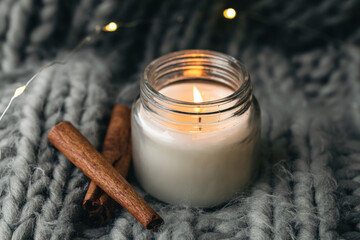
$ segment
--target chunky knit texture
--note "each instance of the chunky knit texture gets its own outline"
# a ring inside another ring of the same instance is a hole
[[[63,58],[76,43],[98,25],[103,25],[110,21],[131,21],[141,19],[154,20],[141,25],[120,29],[113,33],[103,33],[64,66],[57,66],[42,73],[16,102],[0,124],[0,239],[256,239],[360,239],[360,2],[356,0],[299,1],[220,1],[216,0],[178,1],[118,1],[112,0],[96,1],[2,0],[0,4],[0,112],[4,109],[15,88],[21,85],[46,62]],[[90,181],[47,141],[47,134],[51,127],[63,120],[71,121],[100,150],[111,108],[116,102],[130,105],[139,92],[138,83],[144,67],[154,58],[172,51],[192,48],[210,49],[225,52],[244,61],[251,74],[255,92],[262,109],[261,174],[251,187],[240,196],[220,207],[208,210],[165,204],[151,197],[140,188],[130,173],[130,181],[135,188],[166,221],[158,233],[147,231],[125,210],[118,206],[113,221],[104,227],[97,228],[87,225],[80,205]],[[237,10],[238,16],[233,20],[224,19],[221,11],[230,6]]]

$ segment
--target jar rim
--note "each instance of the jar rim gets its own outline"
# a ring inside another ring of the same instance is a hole
[[[248,91],[249,88],[251,88],[251,81],[249,72],[247,70],[245,65],[233,57],[229,55],[219,52],[211,50],[187,49],[173,52],[166,54],[150,62],[145,69],[142,80],[143,84],[147,89],[153,95],[160,100],[170,102],[175,104],[179,104],[191,106],[198,106],[200,105],[204,107],[214,105],[225,104],[234,100]],[[232,94],[221,98],[209,101],[205,101],[200,103],[196,102],[185,101],[172,98],[165,95],[156,90],[151,84],[149,80],[153,70],[157,69],[160,66],[165,62],[174,59],[181,57],[179,56],[188,57],[206,57],[223,61],[227,61],[228,63],[232,64],[237,67],[239,72],[241,72],[244,76],[244,81],[239,88],[235,90]],[[245,101],[248,99],[244,99],[244,103]]]

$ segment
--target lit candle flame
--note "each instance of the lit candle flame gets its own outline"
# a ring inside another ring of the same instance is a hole
[[[229,9],[225,9],[223,12],[224,17],[228,19],[232,19],[236,17],[236,13],[235,9],[231,8],[227,8]]]
[[[193,89],[193,98],[195,103],[199,103],[203,102],[202,96],[201,95],[198,89],[194,86]]]
[[[114,22],[110,22],[110,23],[103,27],[104,32],[105,31],[112,32],[117,30],[117,24]]]
[[[199,103],[203,102],[202,96],[201,95],[198,89],[194,86],[193,89],[193,99],[194,103]],[[203,110],[200,108],[194,108],[195,112],[199,113],[200,112]]]

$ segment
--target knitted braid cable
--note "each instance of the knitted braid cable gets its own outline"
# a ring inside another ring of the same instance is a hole
[[[42,209],[42,212],[37,223],[35,237],[43,239],[47,239],[54,233],[57,226],[61,225],[61,221],[56,221],[60,217],[61,219],[62,215],[61,209],[64,207],[63,197],[67,181],[69,181],[69,172],[73,168],[71,163],[59,152],[57,156],[59,162],[53,168],[52,180],[49,187],[50,193],[49,197],[46,201]],[[87,79],[89,78],[91,71],[94,67],[90,64],[86,62],[81,62],[77,61],[74,66],[70,67],[66,80],[70,85],[70,95],[65,101],[65,112],[63,118],[64,120],[69,121],[78,126],[83,115],[88,111],[92,111],[93,108],[89,108],[83,113],[77,109],[83,109],[82,105],[86,103],[88,97],[95,98],[93,93],[90,97],[90,92],[86,91],[87,87],[92,87],[92,83],[89,84]],[[103,78],[98,78],[98,81],[107,76],[103,74]],[[94,101],[99,101],[98,96]],[[72,234],[68,230],[66,234]],[[56,226],[52,223],[57,222]],[[93,116],[97,113],[93,113]]]
[[[56,27],[58,2],[57,0],[42,0],[42,8],[39,14],[40,22],[32,31],[30,37],[30,41],[27,46],[25,51],[28,55],[27,58],[33,60],[37,58],[42,46],[42,43],[46,41],[53,33]]]
[[[50,169],[48,171],[50,179],[49,185],[48,187],[49,195],[44,196],[44,202],[36,222],[34,236],[39,239],[48,239],[51,234],[51,231],[54,227],[53,219],[56,218],[58,211],[62,204],[64,182],[65,182],[68,176],[67,172],[71,167],[71,165],[65,157],[58,153],[56,153],[57,161],[50,165]],[[66,119],[72,122],[77,125],[77,120],[80,113],[79,111],[75,111],[74,106],[80,106],[85,96],[84,89],[80,89],[86,85],[80,80],[69,82],[69,71],[71,71],[70,67],[63,67],[59,72],[60,78],[56,79],[57,81],[61,81],[61,84],[69,86],[69,95],[61,96],[65,99],[62,107],[64,110],[64,116],[58,120]],[[55,156],[51,156],[48,160],[53,160]],[[73,116],[74,111],[77,113]],[[64,73],[60,72],[64,71]]]
[[[99,137],[100,139],[99,133],[106,131],[105,127],[99,127],[99,124],[104,115],[109,115],[105,113],[106,109],[106,105],[108,101],[106,92],[103,88],[106,84],[106,80],[108,77],[107,70],[99,61],[92,61],[87,65],[90,67],[96,66],[90,74],[88,82],[87,96],[84,104],[85,110],[82,115],[80,122],[80,130],[89,140],[95,147],[99,147],[100,143]],[[69,239],[74,230],[73,225],[75,220],[80,216],[81,210],[80,204],[84,195],[84,184],[87,180],[78,168],[74,168],[64,188],[66,188],[66,196],[62,207],[59,212],[56,226],[52,234],[52,239]]]
[[[2,218],[0,221],[0,228],[7,231],[1,231],[0,239],[11,239],[14,230],[13,227],[17,225],[20,219],[20,212],[25,200],[26,192],[31,176],[32,170],[31,172],[32,165],[36,164],[35,153],[40,140],[40,134],[41,130],[40,119],[41,110],[45,100],[49,92],[49,81],[46,80],[53,75],[53,71],[50,71],[39,77],[38,82],[43,87],[36,90],[38,91],[30,91],[26,98],[26,102],[29,104],[25,104],[22,110],[23,116],[19,124],[19,131],[22,135],[17,144],[17,155],[11,163],[11,174],[8,178],[9,180],[8,191],[2,206]]]
[[[50,79],[46,79],[51,82],[51,87],[49,95],[46,100],[44,110],[43,112],[44,120],[42,124],[43,128],[38,153],[38,161],[29,185],[26,196],[27,200],[22,210],[22,215],[29,215],[29,213],[33,213],[32,215],[28,216],[26,221],[22,221],[16,230],[24,238],[26,233],[29,235],[32,231],[27,231],[27,229],[33,227],[36,223],[36,217],[40,214],[42,206],[44,203],[46,194],[45,193],[50,183],[51,176],[50,175],[52,168],[51,160],[53,155],[53,151],[49,146],[47,138],[47,134],[54,125],[61,120],[60,112],[65,100],[64,96],[68,95],[69,88],[67,84],[63,84],[63,81],[66,76],[60,71],[56,70],[52,82]]]
[[[0,45],[3,45],[3,40],[5,37],[9,22],[10,14],[10,10],[12,6],[15,1],[9,0],[5,0],[0,2]],[[0,59],[3,59],[3,50],[4,49],[0,48]],[[0,71],[2,69],[1,65],[0,67]]]
[[[97,1],[91,1],[83,0],[75,7],[74,5],[73,16],[71,20],[71,24],[69,27],[69,32],[67,38],[67,42],[74,46],[79,40],[81,38],[81,34],[84,34],[83,30],[93,14],[93,12],[96,7],[98,3]]]
[[[8,30],[6,34],[6,40],[2,46],[3,53],[3,57],[1,65],[4,71],[9,71],[13,69],[18,65],[20,61],[21,47],[25,43],[26,39],[26,27],[28,26],[30,17],[34,10],[34,0],[20,0],[15,3],[11,10],[11,12]]]
[[[273,165],[272,170],[274,173],[273,180],[273,196],[272,200],[273,212],[272,223],[273,229],[273,239],[295,239],[295,217],[296,213],[292,193],[292,186],[293,180],[291,170],[293,166],[292,155],[292,150],[289,144],[292,142],[290,129],[291,117],[287,116],[285,112],[273,112],[273,118],[270,122],[275,126],[271,127],[274,129],[268,136],[269,136],[268,142],[271,143],[272,152],[271,156]],[[269,121],[266,117],[263,121]],[[284,118],[280,118],[279,116],[285,116]]]
[[[331,146],[329,140],[330,138],[326,131],[332,124],[324,124],[324,120],[320,118],[318,121],[314,121],[314,124],[310,128],[309,144],[312,146],[310,154],[312,161],[310,165],[310,170],[313,176],[314,182],[313,189],[314,187],[314,200],[316,205],[319,222],[318,229],[319,239],[337,239],[339,234],[335,231],[339,218],[339,212],[336,205],[335,192],[337,185],[335,180],[332,176],[332,170],[328,165],[332,163],[332,159],[330,150]]]

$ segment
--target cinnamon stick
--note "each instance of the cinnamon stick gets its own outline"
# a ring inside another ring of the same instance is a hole
[[[103,146],[102,154],[107,161],[114,166],[117,171],[118,171],[125,179],[130,165],[131,157],[130,123],[130,109],[124,105],[119,105],[114,106],[111,116]],[[97,186],[95,182],[91,181],[87,192],[84,199],[82,207],[87,212],[89,221],[96,225],[102,225],[110,221],[115,207],[115,203],[101,188]]]
[[[61,122],[50,130],[48,136],[48,140],[72,162],[76,166],[81,170],[113,199],[130,212],[144,227],[148,229],[154,230],[163,223],[162,219],[145,201],[120,174],[115,169],[91,144],[70,122]]]

